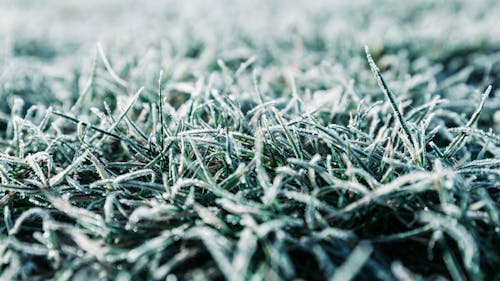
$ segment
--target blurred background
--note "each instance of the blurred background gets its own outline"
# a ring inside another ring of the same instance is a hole
[[[431,74],[439,79],[466,70],[466,81],[454,93],[459,97],[469,95],[472,90],[482,90],[491,82],[496,90],[500,71],[500,30],[497,26],[500,15],[500,2],[487,0],[471,1],[397,1],[393,0],[375,1],[354,0],[348,1],[194,1],[134,1],[130,0],[86,1],[50,0],[46,1],[24,0],[0,0],[0,98],[6,102],[0,105],[1,112],[8,112],[10,96],[21,96],[27,104],[55,104],[68,108],[75,102],[90,74],[97,54],[96,43],[100,43],[114,70],[134,88],[145,86],[147,91],[155,91],[159,71],[163,69],[170,81],[193,82],[213,71],[221,71],[220,60],[231,70],[236,70],[241,63],[255,56],[255,65],[268,72],[266,85],[278,84],[283,67],[295,71],[314,70],[317,65],[329,65],[336,75],[359,81],[364,79],[359,70],[367,68],[362,46],[368,45],[383,70],[388,71],[388,80],[401,81],[407,75],[432,66]],[[106,75],[96,75],[95,88],[102,91],[120,92],[119,88]],[[329,85],[319,85],[314,73],[310,73],[311,81],[298,81],[306,86],[324,88]],[[490,108],[490,122],[496,111]],[[107,71],[98,67],[97,73]],[[456,104],[465,107],[469,104]]]

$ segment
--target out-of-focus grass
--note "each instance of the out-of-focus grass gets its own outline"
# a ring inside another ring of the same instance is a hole
[[[500,8],[494,1],[414,1],[410,3],[393,1],[305,2],[253,1],[177,2],[89,1],[84,5],[75,1],[4,1],[0,3],[0,148],[0,280],[365,280],[499,280],[500,229],[499,207],[500,157],[498,76],[500,72],[500,30],[495,27]]]

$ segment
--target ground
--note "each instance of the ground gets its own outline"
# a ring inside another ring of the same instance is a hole
[[[0,280],[442,280],[500,280],[500,89],[500,30],[497,26],[500,12],[498,1],[359,1],[128,1],[0,0]]]

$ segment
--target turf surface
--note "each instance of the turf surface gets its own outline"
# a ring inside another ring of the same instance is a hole
[[[498,89],[500,78],[500,5],[495,1],[255,1],[84,1],[5,1],[0,1],[0,280],[446,280],[500,280],[500,98]]]

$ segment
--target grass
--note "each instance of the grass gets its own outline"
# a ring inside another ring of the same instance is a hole
[[[498,76],[500,63],[499,46],[491,26],[500,11],[491,1],[446,3],[418,0],[409,4],[382,0],[377,15],[372,3],[353,1],[352,5],[320,2],[314,5],[267,2],[164,4],[105,3],[91,2],[85,7],[97,24],[102,21],[101,43],[95,43],[97,30],[78,24],[82,6],[55,1],[44,8],[30,1],[3,5],[12,30],[0,29],[9,51],[0,54],[0,97],[7,102],[0,107],[0,280],[453,280],[500,280],[497,268],[500,264],[500,157]],[[57,33],[35,23],[52,17],[55,12]],[[32,38],[23,38],[16,30],[31,31]],[[441,23],[428,29],[429,19]],[[221,18],[222,11],[236,16]],[[199,29],[192,28],[193,20],[200,23]],[[131,28],[123,37],[112,37]],[[33,21],[20,20],[32,15]]]

